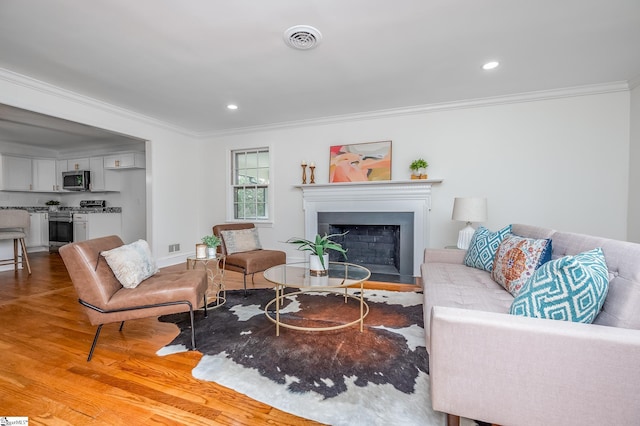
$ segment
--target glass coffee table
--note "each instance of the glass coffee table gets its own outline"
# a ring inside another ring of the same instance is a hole
[[[265,306],[265,314],[276,326],[276,333],[278,337],[281,327],[304,331],[328,331],[348,327],[360,322],[360,330],[362,333],[364,320],[370,309],[364,300],[364,283],[370,276],[370,272],[367,268],[354,264],[342,262],[329,262],[328,274],[324,276],[314,276],[310,274],[308,261],[274,266],[264,271],[264,277],[275,285],[275,298]],[[280,315],[284,298],[291,296],[309,292],[331,292],[343,294],[345,304],[351,298],[359,302],[360,313],[358,318],[353,321],[343,324],[325,327],[304,327],[282,322]],[[347,290],[350,287],[360,288],[359,296],[349,294]],[[285,288],[297,288],[297,291],[285,293]],[[275,305],[275,310],[270,310],[271,305]]]

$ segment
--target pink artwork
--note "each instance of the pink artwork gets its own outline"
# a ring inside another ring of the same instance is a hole
[[[330,165],[329,182],[347,182],[370,181],[391,180],[391,141],[331,146],[330,151]]]

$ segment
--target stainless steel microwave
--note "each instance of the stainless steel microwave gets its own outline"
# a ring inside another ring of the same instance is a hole
[[[63,179],[63,190],[80,191],[86,191],[90,190],[90,170],[78,170],[76,171],[70,171],[62,173]]]

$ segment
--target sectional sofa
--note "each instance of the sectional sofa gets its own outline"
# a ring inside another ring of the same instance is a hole
[[[459,422],[459,416],[502,425],[571,425],[640,424],[640,244],[601,238],[526,225],[512,225],[511,234],[534,239],[550,239],[552,245],[551,260],[559,259],[601,247],[608,272],[608,291],[601,310],[592,324],[529,317],[508,314],[515,297],[493,279],[490,272],[463,265],[466,251],[447,249],[426,249],[421,269],[424,292],[424,310],[427,347],[430,359],[431,402],[435,410],[447,413],[450,425]]]

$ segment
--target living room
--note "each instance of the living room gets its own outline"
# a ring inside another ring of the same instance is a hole
[[[443,181],[433,185],[427,238],[422,246],[439,249],[455,244],[462,223],[451,220],[454,197],[486,196],[489,207],[486,228],[497,229],[509,223],[524,223],[640,243],[640,170],[633,165],[640,159],[640,71],[636,51],[624,49],[639,43],[634,17],[617,44],[599,48],[598,52],[609,50],[628,57],[628,73],[607,79],[592,75],[584,77],[568,69],[574,58],[569,55],[561,64],[545,62],[544,56],[525,61],[527,72],[522,72],[521,85],[495,86],[510,69],[509,58],[492,49],[467,55],[464,77],[449,83],[454,89],[464,79],[472,81],[479,90],[447,98],[412,98],[401,104],[385,91],[380,97],[390,102],[372,103],[358,110],[346,110],[338,104],[349,101],[340,89],[318,83],[319,90],[335,97],[336,108],[323,116],[307,117],[300,115],[301,106],[290,112],[294,118],[266,123],[255,120],[245,127],[205,126],[206,118],[201,118],[200,125],[188,127],[184,115],[208,116],[212,104],[192,101],[195,90],[183,91],[175,121],[157,118],[124,95],[122,104],[110,103],[92,93],[93,76],[78,86],[68,85],[54,72],[49,79],[13,65],[5,58],[0,61],[0,103],[70,120],[143,139],[146,143],[146,210],[147,238],[160,267],[180,264],[195,251],[195,245],[216,224],[231,221],[229,203],[230,151],[268,147],[270,152],[272,207],[270,220],[258,224],[263,246],[283,250],[293,260],[301,255],[285,240],[305,233],[301,185],[301,161],[314,162],[316,183],[329,183],[329,154],[330,146],[392,140],[392,180],[409,180],[409,163],[422,156],[429,162],[428,177]],[[584,31],[583,25],[567,20],[567,32],[574,30],[596,50],[601,33]],[[299,55],[301,71],[309,64],[309,55],[319,56],[331,46],[331,32],[326,32],[322,45]],[[260,115],[248,99],[230,114],[221,102],[219,114]],[[490,73],[481,69],[483,59],[499,53],[502,66]],[[555,11],[562,17],[582,14],[579,1]],[[550,74],[557,74],[556,85],[543,87],[527,84]],[[521,34],[511,26],[505,26],[502,36],[525,40],[533,34]],[[562,38],[550,39],[546,44],[569,43],[558,50],[570,53],[575,46]],[[150,103],[164,97],[159,86],[146,91]],[[534,28],[546,26],[545,11],[535,15],[541,22],[527,21]],[[595,27],[599,13],[585,13],[586,25]],[[287,26],[273,28],[273,36],[285,48],[281,33]],[[253,91],[274,84],[260,79],[261,84],[252,83]],[[273,108],[286,109],[276,95],[272,95]],[[169,245],[180,244],[182,251],[169,253]],[[385,60],[398,60],[387,48]],[[18,42],[4,36],[2,46]],[[618,2],[600,8],[615,11]],[[22,44],[28,57],[38,55]],[[432,36],[450,46],[446,36]],[[460,9],[475,10],[467,1]],[[315,102],[305,95],[302,104]],[[174,76],[164,76],[169,87]],[[297,12],[295,18],[311,17]],[[318,16],[318,21],[331,20],[325,16]],[[358,78],[345,73],[345,80]],[[413,50],[407,56],[422,56]],[[586,47],[581,58],[590,55]],[[432,86],[444,84],[434,79]],[[286,80],[277,83],[286,87]]]

